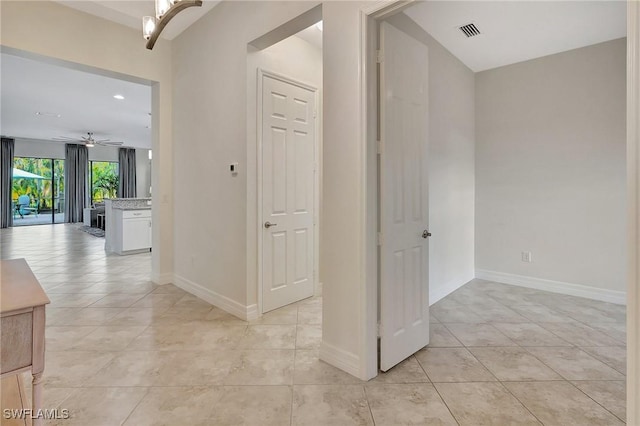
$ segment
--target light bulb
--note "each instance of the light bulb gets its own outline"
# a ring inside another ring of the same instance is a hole
[[[155,24],[155,18],[152,16],[144,16],[143,19],[143,37],[148,41],[155,29],[156,22]]]
[[[156,9],[156,15],[157,19],[161,19],[162,16],[168,11],[171,6],[171,4],[170,0],[157,0],[155,1]]]

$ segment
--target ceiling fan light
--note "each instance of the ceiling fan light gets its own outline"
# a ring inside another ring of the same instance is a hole
[[[94,147],[95,145],[95,144],[88,142],[84,145],[87,147]]]
[[[170,0],[155,0],[156,14],[157,19],[161,19],[164,14],[168,11],[171,6],[171,4]]]
[[[152,34],[155,29],[156,24],[155,19],[153,16],[144,16],[143,19],[143,35],[144,39],[149,40]]]

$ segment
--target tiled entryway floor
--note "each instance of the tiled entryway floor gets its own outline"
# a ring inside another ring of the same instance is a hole
[[[171,285],[157,286],[149,281],[150,255],[105,256],[102,240],[77,230],[73,224],[1,230],[2,258],[25,257],[49,294],[45,383],[45,408],[68,408],[72,418],[51,423],[65,425],[327,425],[375,425],[429,424],[493,425],[524,424],[569,425],[616,425],[625,419],[625,308],[621,306],[476,280],[432,306],[431,344],[384,375],[365,383],[318,360],[321,331],[321,298],[315,298],[266,314],[259,320],[247,324]]]

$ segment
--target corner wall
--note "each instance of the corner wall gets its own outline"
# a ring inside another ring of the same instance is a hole
[[[476,266],[478,277],[621,303],[625,300],[626,242],[625,160],[626,38],[595,45],[479,73],[476,77]],[[532,252],[532,263],[522,262],[522,251]]]

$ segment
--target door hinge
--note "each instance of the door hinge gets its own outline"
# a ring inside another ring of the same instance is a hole
[[[382,337],[382,326],[379,322],[377,325],[377,337],[380,338]]]
[[[382,232],[378,232],[377,237],[377,244],[378,246],[382,246],[383,244],[383,236]]]
[[[378,140],[377,143],[377,154],[383,155],[383,145],[384,147],[382,140]]]
[[[384,59],[383,52],[382,50],[376,50],[376,62],[378,63],[382,63]]]

